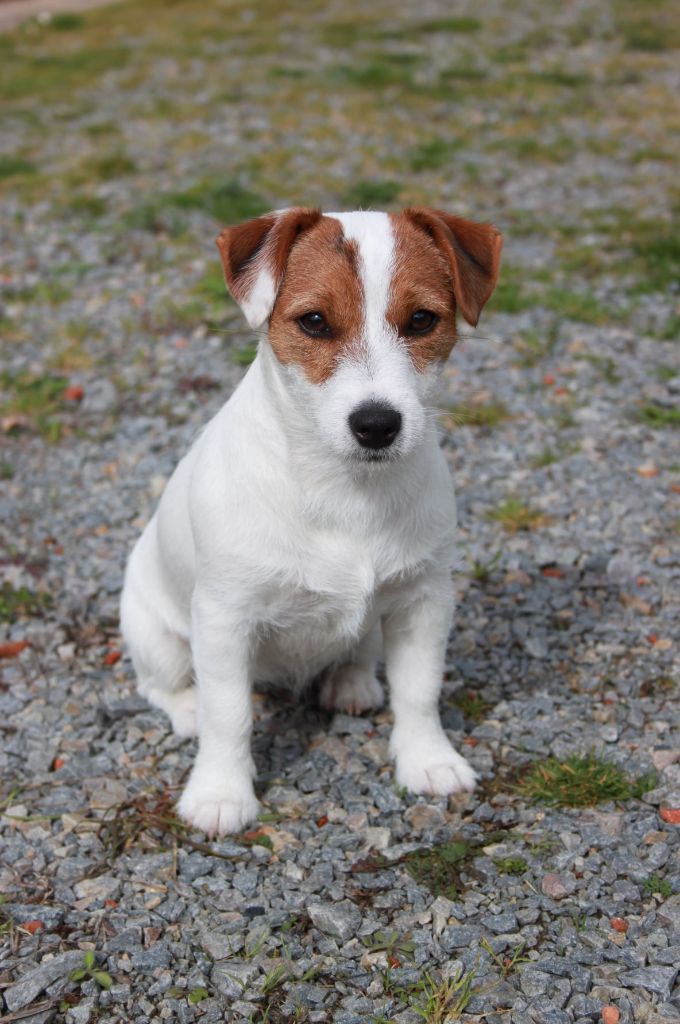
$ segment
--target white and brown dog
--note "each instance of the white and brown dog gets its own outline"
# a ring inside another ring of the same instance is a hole
[[[395,215],[376,212],[329,214],[297,207],[224,230],[218,240],[228,286],[253,328],[269,327],[246,377],[179,464],[129,560],[121,606],[122,629],[132,655],[141,693],[168,714],[178,735],[199,735],[198,755],[178,808],[194,827],[215,835],[239,830],[258,816],[251,752],[251,693],[254,681],[282,679],[300,684],[326,670],[320,696],[324,706],[356,714],[381,705],[384,696],[375,675],[376,660],[384,653],[394,724],[390,742],[398,783],[417,793],[446,794],[473,788],[476,774],[448,741],[439,721],[438,701],[453,607],[451,571],[457,560],[453,487],[438,443],[431,401],[439,373],[456,340],[456,312],[474,326],[497,281],[502,238],[496,228],[425,208],[412,208]]]

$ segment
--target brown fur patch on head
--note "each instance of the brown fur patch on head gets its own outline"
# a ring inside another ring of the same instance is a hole
[[[332,218],[322,217],[315,224],[298,237],[291,249],[269,324],[269,341],[276,356],[282,364],[298,364],[310,382],[320,385],[329,379],[341,355],[360,342],[364,315],[362,287],[357,273],[358,256],[355,243],[345,240],[340,222]],[[296,321],[311,311],[320,313],[329,325],[330,333],[327,337],[313,337],[306,334]]]
[[[402,213],[391,215],[395,241],[394,267],[387,313],[387,319],[407,345],[416,369],[421,371],[434,361],[442,361],[447,358],[456,340],[456,304],[448,261],[432,239]],[[428,310],[440,319],[432,331],[421,335],[409,334],[408,327],[412,315],[418,310]]]
[[[426,207],[412,207],[403,211],[402,216],[408,219],[433,241],[447,261],[457,307],[469,324],[476,326],[482,310],[494,291],[498,277],[503,239],[501,232],[492,224],[476,222]]]

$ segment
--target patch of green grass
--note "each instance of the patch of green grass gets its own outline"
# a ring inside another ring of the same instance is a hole
[[[473,987],[475,976],[475,970],[464,971],[460,969],[457,974],[438,982],[426,972],[421,980],[406,993],[401,990],[398,995],[407,995],[412,1009],[421,1017],[426,1024],[444,1024],[461,1019],[469,1003],[476,993]]]
[[[655,220],[642,220],[628,224],[632,235],[631,247],[639,269],[639,274],[642,279],[639,283],[639,290],[665,291],[680,279],[680,231],[676,217],[675,221]]]
[[[475,560],[471,570],[471,576],[477,582],[483,585],[489,582],[492,572],[499,563],[501,556],[501,551],[497,551],[488,561]]]
[[[500,874],[521,875],[527,872],[529,868],[527,861],[522,856],[510,856],[502,858],[496,859],[494,863],[497,869]]]
[[[398,183],[390,180],[369,179],[357,181],[349,188],[345,195],[345,204],[350,208],[380,208],[384,206],[389,206],[398,201],[401,189]]]
[[[52,305],[57,305],[70,298],[72,291],[69,287],[58,281],[46,279],[40,281],[33,285],[15,288],[11,286],[7,288],[5,293],[10,300],[26,303],[42,302]],[[0,375],[0,384],[7,386],[9,378],[5,375]]]
[[[656,21],[638,18],[623,25],[622,35],[624,48],[629,51],[635,51],[647,53],[657,53],[676,48],[680,43],[680,30],[671,22],[665,23],[660,20]]]
[[[533,136],[523,136],[499,140],[491,148],[512,152],[520,161],[537,161],[545,163],[561,164],[575,156],[576,148],[573,139],[568,136],[559,137],[549,142],[545,142]]]
[[[415,944],[409,936],[400,936],[397,931],[378,931],[362,939],[363,944],[372,952],[381,951],[386,951],[393,957],[401,957],[412,958],[416,948]]]
[[[224,275],[220,265],[215,261],[203,274],[194,285],[192,289],[193,294],[213,304],[223,304],[228,298],[228,293],[226,287]]]
[[[468,720],[475,722],[479,722],[483,720],[492,706],[490,702],[486,700],[478,694],[472,691],[458,691],[451,701],[451,704],[459,709]]]
[[[15,468],[9,463],[3,460],[0,464],[0,480],[8,481],[14,478],[15,472]]]
[[[242,185],[235,179],[224,180],[208,179],[185,191],[171,193],[165,197],[165,204],[184,210],[201,210],[221,224],[231,224],[259,216],[268,210],[269,205],[261,196]]]
[[[660,429],[669,427],[674,428],[680,427],[680,408],[662,406],[655,403],[646,403],[638,409],[636,417],[639,421],[655,429]]]
[[[107,212],[108,206],[106,200],[97,196],[85,193],[71,194],[65,204],[65,209],[71,213],[88,218],[96,219],[102,216]]]
[[[358,59],[354,64],[337,66],[325,75],[340,85],[351,86],[357,86],[366,89],[383,89],[392,86],[400,86],[404,88],[410,88],[414,85],[411,72],[406,61],[402,61],[401,57],[390,59],[384,57],[371,60],[366,63],[361,63]]]
[[[613,763],[600,759],[592,752],[585,756],[574,755],[562,762],[553,757],[532,764],[518,786],[519,791],[532,800],[555,806],[578,807],[587,807],[610,801],[626,801],[643,793],[654,787],[656,778],[646,774],[634,781],[621,769]]]
[[[673,889],[670,881],[657,875],[651,875],[643,884],[642,888],[645,893],[651,895],[658,895],[665,899],[670,898],[673,894]]]
[[[499,523],[510,533],[528,530],[547,524],[549,520],[545,514],[538,510],[533,508],[518,498],[509,497],[486,515],[488,519]]]
[[[0,155],[0,181],[18,176],[33,175],[37,170],[34,164],[24,158],[13,155]]]
[[[473,33],[482,30],[482,22],[477,18],[466,16],[451,17],[437,18],[417,23],[412,29],[420,33]]]
[[[479,403],[468,405],[454,405],[447,408],[446,415],[453,425],[478,427],[491,429],[510,418],[510,413],[505,404],[499,401],[493,401],[486,403]]]
[[[3,53],[0,63],[0,100],[7,101],[29,100],[35,101],[41,98],[59,96],[63,99],[68,92],[88,85],[112,69],[124,67],[133,51],[124,47],[84,48],[54,53],[37,50],[25,52],[20,46]]]
[[[67,382],[64,378],[48,374],[42,375],[34,375],[27,371],[23,371],[15,376],[6,372],[0,373],[0,390],[7,392],[9,396],[6,400],[0,402],[0,411],[5,415],[17,415],[29,419],[45,437],[51,440],[58,440],[61,425],[54,418],[64,407],[63,397]]]
[[[86,23],[85,19],[82,15],[71,12],[59,12],[52,15],[46,23],[46,28],[58,31],[71,31],[80,29],[84,27]]]
[[[664,383],[669,381],[680,374],[680,368],[666,364],[660,364],[654,368],[654,374],[658,380]]]
[[[135,172],[137,168],[133,160],[122,150],[118,150],[90,160],[86,162],[84,169],[88,177],[93,177],[105,181],[113,180]]]
[[[612,313],[606,309],[591,295],[560,288],[551,288],[545,295],[543,301],[545,306],[558,316],[584,323],[596,325],[602,325],[611,321]]]
[[[42,593],[36,593],[23,586],[15,589],[9,582],[4,582],[0,590],[0,622],[11,623],[20,618],[40,617],[51,605],[51,599],[49,595]]]
[[[240,366],[247,367],[253,362],[257,355],[258,347],[257,343],[251,343],[243,346],[233,351],[232,356],[233,360]]]
[[[471,856],[471,848],[463,839],[435,845],[427,849],[416,850],[408,854],[402,859],[406,869],[416,882],[424,886],[435,896],[442,895],[452,900],[456,899],[462,888],[460,869]]]
[[[535,306],[537,301],[528,296],[524,291],[520,282],[511,278],[507,275],[502,275],[490,300],[487,307],[489,311],[512,314],[520,313]]]
[[[204,988],[197,988],[190,991],[187,997],[189,1005],[197,1005],[209,997],[208,991]]]
[[[581,447],[577,444],[560,444],[554,448],[545,447],[540,454],[532,460],[531,464],[533,468],[543,468],[556,463],[562,459],[579,451]]]
[[[449,166],[456,152],[461,150],[461,141],[454,139],[433,138],[414,147],[408,158],[411,169],[417,172],[425,170],[435,170]]]
[[[581,73],[573,73],[559,67],[529,72],[527,76],[530,81],[569,88],[575,88],[590,84],[591,80],[588,75]]]
[[[617,371],[618,364],[613,358],[590,354],[586,354],[584,358],[593,366],[598,370],[603,380],[610,384],[614,385],[620,383],[620,377]]]

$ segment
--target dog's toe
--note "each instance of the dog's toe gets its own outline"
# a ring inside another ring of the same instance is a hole
[[[322,707],[328,710],[337,710],[348,714],[357,715],[382,706],[384,699],[382,687],[372,672],[358,670],[353,666],[345,666],[332,674],[323,683],[320,693],[320,702]]]
[[[219,836],[238,832],[257,819],[260,806],[253,792],[238,794],[231,792],[222,796],[197,793],[190,784],[184,792],[177,806],[180,817],[197,830],[205,833],[210,836]]]
[[[477,775],[468,762],[451,747],[446,740],[446,744],[436,744],[432,750],[428,750],[414,747],[394,751],[396,755],[396,781],[412,792],[430,795],[444,796],[459,792],[475,790]]]

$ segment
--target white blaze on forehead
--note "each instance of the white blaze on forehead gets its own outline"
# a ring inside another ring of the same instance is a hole
[[[356,211],[352,212],[326,214],[340,222],[346,239],[356,242],[359,256],[360,274],[364,297],[364,315],[366,342],[376,341],[386,330],[386,315],[393,269],[395,244],[391,220],[387,213]]]

